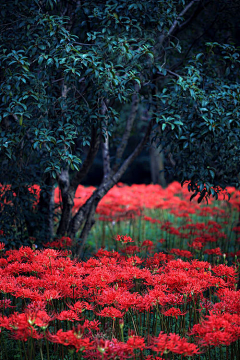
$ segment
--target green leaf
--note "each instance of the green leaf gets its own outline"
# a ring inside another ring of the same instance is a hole
[[[23,122],[23,115],[21,115],[19,119],[19,125],[22,126]]]
[[[211,177],[214,178],[215,176],[215,172],[213,170],[209,170]]]

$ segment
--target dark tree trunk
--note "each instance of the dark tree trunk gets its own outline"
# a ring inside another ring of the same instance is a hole
[[[151,119],[149,123],[144,136],[142,140],[135,149],[129,157],[123,162],[121,166],[117,171],[111,170],[111,171],[108,177],[104,177],[101,185],[96,189],[92,195],[80,209],[77,213],[73,218],[70,223],[68,234],[71,238],[75,238],[78,230],[82,228],[79,241],[79,245],[77,247],[77,255],[81,258],[83,248],[85,244],[88,235],[94,223],[94,217],[97,206],[99,202],[107,193],[120,179],[128,167],[135,159],[138,156],[149,139],[155,119]]]
[[[49,241],[53,238],[54,234],[54,181],[48,174],[45,181],[45,185],[41,188],[39,204],[38,205],[38,215],[37,215],[41,224],[41,238],[43,238],[45,242]]]
[[[164,174],[164,159],[163,152],[160,152],[161,148],[162,147],[157,148],[155,143],[155,141],[150,149],[150,159],[151,175],[152,183],[161,185],[164,189],[166,186],[166,182]]]

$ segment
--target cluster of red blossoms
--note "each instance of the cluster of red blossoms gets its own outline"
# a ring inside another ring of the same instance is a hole
[[[228,210],[215,206],[211,200],[209,206],[199,205],[195,198],[190,204],[188,190],[173,182],[166,190],[157,185],[141,185],[125,186],[119,183],[100,201],[97,211],[100,221],[111,221],[112,228],[116,222],[132,219],[140,215],[143,226],[159,232],[154,241],[137,239],[134,243],[135,236],[121,235],[114,236],[117,251],[108,251],[102,248],[86,262],[71,260],[71,252],[67,250],[73,245],[70,237],[63,237],[45,245],[46,249],[39,251],[26,247],[19,250],[4,251],[4,244],[0,242],[0,332],[9,334],[12,342],[19,340],[23,343],[33,341],[36,347],[47,352],[47,346],[55,352],[62,348],[83,356],[85,360],[132,359],[161,360],[162,358],[181,359],[185,356],[195,356],[206,352],[212,359],[219,352],[223,359],[230,357],[237,360],[239,355],[240,319],[239,260],[240,254],[238,250],[240,229],[239,225],[228,227]],[[94,188],[79,187],[74,202],[74,213],[91,196]],[[240,208],[240,193],[233,188],[227,189],[232,195],[230,206],[236,214]],[[54,192],[56,204],[61,201],[58,189]],[[193,223],[192,215],[202,217],[199,222]],[[170,215],[166,218],[154,215],[158,213]],[[173,215],[178,221],[179,225],[172,221]],[[34,188],[29,191],[39,194]],[[195,258],[209,261],[200,261]]]
[[[116,237],[116,241],[120,241],[120,242],[125,244],[127,243],[134,242],[134,241],[130,236],[124,235],[117,235]]]
[[[50,247],[59,249],[71,247],[73,244],[72,239],[69,237],[64,236],[54,241],[48,242],[42,245],[45,247]]]
[[[205,207],[197,203],[197,198],[193,199],[190,204],[189,200],[190,194],[186,185],[182,187],[179,182],[174,182],[164,189],[159,185],[138,185],[136,184],[129,186],[119,183],[112,188],[100,202],[97,208],[97,212],[100,216],[100,220],[105,221],[121,221],[125,219],[130,219],[143,213],[145,209],[168,209],[170,213],[176,216],[190,219],[190,214],[198,214],[201,216],[212,216],[217,215],[225,217],[225,210],[218,207],[210,206]],[[92,187],[85,187],[80,185],[77,189],[74,201],[74,213],[78,210],[92,194],[96,188]],[[230,203],[232,207],[239,209],[240,205],[240,192],[233,187],[227,187],[226,190],[231,196]],[[55,203],[61,203],[61,194],[57,187],[55,193]],[[144,219],[152,223],[160,223],[160,219],[155,219],[145,215]],[[219,199],[224,200],[224,193],[219,194]],[[209,205],[213,204],[214,200],[210,198]]]
[[[223,264],[213,266],[209,262],[196,260],[186,261],[172,259],[170,255],[162,253],[154,254],[146,259],[135,256],[123,255],[115,251],[99,250],[95,256],[84,262],[71,260],[69,251],[49,249],[39,250],[23,247],[19,250],[5,251],[2,243],[0,263],[0,288],[1,292],[0,313],[0,324],[1,332],[11,333],[12,341],[19,340],[25,342],[30,339],[40,348],[46,341],[51,350],[61,346],[82,353],[87,360],[115,359],[119,358],[126,359],[133,357],[137,359],[158,359],[165,354],[171,354],[175,356],[196,356],[210,347],[220,346],[231,347],[233,353],[237,350],[236,342],[240,337],[240,291],[236,289],[238,278],[236,267]],[[129,242],[128,236],[119,236],[124,241]],[[152,246],[148,240],[144,246]]]

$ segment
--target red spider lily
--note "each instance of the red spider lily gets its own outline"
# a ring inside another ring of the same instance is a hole
[[[190,244],[188,244],[188,246],[193,248],[194,249],[198,250],[202,249],[203,245],[200,241],[194,241]]]
[[[122,292],[122,296],[118,298],[117,303],[118,303],[118,307],[119,309],[127,311],[131,308],[133,309],[138,308],[139,304],[141,304],[143,303],[143,299],[139,294],[135,293],[130,293],[130,292],[125,290],[125,291]]]
[[[44,295],[43,293],[43,298],[47,300],[47,301],[55,299],[60,299],[62,296],[59,291],[55,290],[56,289],[52,289],[50,290],[45,290]]]
[[[153,257],[151,259],[151,257],[146,260],[146,267],[153,269],[159,268],[162,264],[174,258],[174,256],[163,253],[159,252],[161,253],[155,253]]]
[[[204,321],[200,324],[196,324],[194,325],[190,334],[196,336],[200,344],[207,346],[211,345],[215,346],[224,345],[229,345],[234,342],[240,338],[240,316],[235,314],[222,313],[218,313],[214,314],[211,310],[209,314]]]
[[[98,331],[100,330],[99,325],[100,327],[100,322],[98,320],[94,320],[90,321],[89,320],[85,320],[84,323],[84,325],[83,326],[89,329],[93,330]]]
[[[0,268],[3,268],[8,265],[8,261],[6,259],[2,258],[0,258]]]
[[[38,310],[35,315],[28,313],[27,314],[28,318],[28,322],[32,325],[34,324],[43,329],[46,329],[48,326],[50,322],[54,320],[54,318],[53,316],[49,316],[45,310]],[[29,317],[30,316],[32,317]]]
[[[132,349],[133,350],[137,349],[144,350],[146,347],[144,340],[144,338],[139,336],[134,335],[130,337],[129,337],[126,344],[128,348]]]
[[[94,341],[93,350],[88,351],[87,350],[86,355],[88,359],[100,360],[105,359],[129,359],[129,354],[130,356],[133,352],[126,344],[117,340],[118,339],[107,340],[95,338]]]
[[[152,338],[152,345],[150,346],[152,350],[157,352],[161,354],[162,355],[169,352],[170,351],[176,354],[181,354],[187,356],[191,356],[199,354],[200,352],[196,345],[188,342],[185,338],[181,338],[179,335],[170,333],[169,335],[165,334],[162,332],[160,332],[159,336],[154,338]]]
[[[193,256],[193,255],[190,251],[177,249],[171,249],[170,253],[180,256],[188,258],[192,258]]]
[[[171,234],[179,236],[177,235],[181,235],[178,229],[177,229],[173,227],[169,227],[166,231]]]
[[[217,255],[222,256],[222,253],[220,248],[218,247],[219,248],[211,249],[207,249],[203,252],[206,254],[211,255]]]
[[[236,226],[235,228],[234,226],[232,230],[238,234],[240,233],[240,226]]]
[[[135,245],[131,245],[127,246],[125,249],[120,250],[124,253],[128,255],[134,255],[136,253],[141,251],[139,247]]]
[[[164,222],[164,223],[161,227],[161,229],[166,231],[171,228],[172,223],[169,221],[168,221]]]
[[[99,316],[104,317],[111,317],[112,319],[121,318],[125,315],[120,311],[117,309],[113,307],[105,307],[105,308],[101,310],[102,311],[95,313]]]
[[[130,257],[126,260],[127,264],[129,264],[134,266],[137,265],[141,265],[139,264],[143,263],[144,260],[141,259],[137,256],[135,255]]]
[[[191,229],[203,230],[205,229],[206,231],[207,227],[205,224],[206,223],[195,223],[193,224],[189,224],[182,226],[182,229],[189,229],[193,230]]]
[[[124,360],[137,353],[137,347],[143,351],[149,349],[141,336],[141,330],[130,337],[127,344],[116,340],[99,340],[104,323],[109,324],[109,320],[102,318],[111,317],[114,321],[118,318],[127,323],[130,314],[137,314],[145,311],[151,320],[160,306],[164,307],[163,314],[175,318],[185,315],[185,311],[181,311],[183,305],[187,302],[189,307],[195,302],[197,312],[203,310],[200,316],[211,311],[218,316],[224,311],[231,315],[239,315],[239,291],[234,291],[237,280],[236,265],[232,266],[223,265],[213,266],[208,262],[195,260],[190,261],[174,260],[173,254],[157,253],[145,260],[137,256],[127,257],[118,253],[103,250],[99,251],[97,260],[92,258],[85,262],[78,262],[67,257],[67,253],[54,250],[48,251],[34,251],[30,248],[22,248],[18,251],[8,251],[4,257],[5,263],[0,270],[0,291],[7,293],[7,298],[24,298],[29,304],[22,314],[15,313],[15,318],[11,317],[13,311],[10,307],[0,320],[0,327],[7,329],[18,339],[26,341],[30,337],[41,338],[49,324],[55,327],[60,325],[59,321],[80,321],[82,328],[69,332],[46,335],[49,342],[57,342],[69,347],[73,347],[78,351],[82,350],[86,359],[109,359],[119,356]],[[166,346],[162,349],[165,353],[169,352],[191,356],[194,350],[186,339],[177,338],[173,335],[163,334],[162,341],[166,335]],[[235,325],[235,333],[238,333],[237,316],[223,320]],[[219,333],[220,340],[225,334],[227,340],[233,340],[232,334],[226,333],[220,328]],[[207,339],[212,335],[196,336],[200,345],[207,346],[202,338]],[[154,345],[162,355],[161,341],[157,340],[150,348]],[[212,296],[212,302],[208,299],[206,294],[208,289]],[[99,315],[99,321],[91,320],[95,314]],[[172,253],[178,253],[179,249],[173,249]],[[207,317],[203,322],[209,326]],[[57,308],[62,309],[60,313],[55,312]],[[119,329],[116,324],[116,337]],[[208,238],[204,234],[203,241]],[[139,319],[136,326],[139,327]]]
[[[5,300],[0,300],[0,309],[14,308],[17,306],[11,306],[10,303],[11,305],[11,300],[9,299],[3,299]]]
[[[134,242],[134,241],[130,236],[124,235],[117,235],[115,239],[118,241],[119,241],[125,244],[125,243]]]
[[[225,280],[229,287],[234,288],[237,281],[237,279],[238,275],[236,270],[235,267],[226,266],[225,264],[219,264],[221,265],[214,266],[212,269],[212,270],[217,276],[221,277]]]
[[[3,251],[5,247],[5,244],[1,242],[0,243],[0,251]]]
[[[151,248],[154,247],[154,243],[150,240],[144,240],[142,244],[141,243],[141,247]]]
[[[75,312],[76,311],[70,310],[64,310],[66,311],[62,311],[60,314],[56,314],[56,319],[60,320],[61,321],[65,320],[70,321],[79,321],[81,320]]]
[[[107,256],[108,257],[119,258],[120,256],[121,255],[117,252],[113,250],[112,251],[108,251],[104,249],[99,249],[97,253],[94,255],[97,257]],[[92,260],[96,260],[94,259],[89,259]]]
[[[223,227],[218,223],[214,221],[210,220],[207,222],[208,227],[209,226],[213,226],[218,229],[221,229]]]
[[[62,248],[71,247],[72,245],[72,239],[69,237],[64,236],[59,239],[55,241],[49,242],[44,244],[43,243],[44,247],[49,247]]]
[[[47,332],[47,339],[51,342],[58,343],[67,346],[74,347],[76,350],[76,352],[81,351],[88,349],[90,349],[93,347],[93,343],[90,339],[89,337],[82,337],[84,336],[84,332],[78,327],[77,329],[70,330],[65,332],[61,329],[54,335],[49,332]]]
[[[182,315],[184,316],[187,312],[182,313],[180,309],[178,308],[173,308],[175,307],[171,308],[168,310],[162,313],[164,314],[162,315],[174,317],[175,317],[177,320],[178,316]]]
[[[143,219],[143,220],[148,221],[154,224],[155,223],[159,223],[160,225],[161,221],[157,219],[154,219],[148,216],[144,216]]]
[[[218,303],[214,304],[213,309],[218,312],[223,312],[225,311],[231,314],[240,314],[240,290],[237,291],[228,289],[226,288],[227,289],[222,289],[217,292],[218,297],[221,301]]]
[[[25,313],[20,314],[16,312],[15,313],[11,315],[8,317],[3,316],[0,320],[0,327],[7,328],[5,329],[11,330],[11,333],[14,338],[22,341],[26,341],[30,337],[38,339],[42,338],[43,336],[37,333],[37,331],[30,325],[28,321],[27,316]]]
[[[87,302],[82,302],[78,301],[73,305],[71,305],[67,304],[67,305],[70,309],[78,314],[78,313],[82,313],[85,309],[92,310],[95,308],[91,305],[86,303]]]

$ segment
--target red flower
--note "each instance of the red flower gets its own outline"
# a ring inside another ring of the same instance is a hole
[[[150,248],[154,246],[154,243],[150,240],[144,240],[141,246],[142,247],[149,247]]]
[[[240,226],[236,226],[235,228],[234,226],[232,230],[237,233],[239,234],[240,232]]]
[[[82,319],[79,319],[78,315],[72,310],[65,310],[66,311],[62,311],[60,314],[56,315],[56,319],[60,320],[61,321],[66,320],[71,321],[73,322],[74,320],[79,321]]]
[[[153,338],[152,341],[151,349],[154,351],[158,352],[162,355],[163,355],[165,351],[170,351],[177,354],[181,354],[185,356],[192,356],[198,354],[199,354],[199,350],[196,345],[188,342],[185,338],[181,338],[179,335],[170,333],[169,335],[165,334],[161,331],[159,335],[157,338]]]
[[[217,255],[221,256],[222,254],[220,247],[213,249],[207,249],[203,252],[206,254],[211,255]]]
[[[121,243],[125,243],[134,242],[134,241],[130,236],[124,235],[117,235],[115,239],[118,241],[123,242]]]
[[[106,317],[111,317],[113,319],[117,318],[121,318],[125,315],[122,312],[117,309],[113,307],[105,307],[105,308],[100,311],[101,312],[95,313],[99,316]]]
[[[129,340],[128,338],[126,345],[127,343],[127,346],[133,350],[138,349],[142,350],[146,348],[145,341],[144,343],[144,338],[139,336],[134,335],[130,337],[129,336]]]
[[[163,315],[167,316],[171,316],[176,318],[177,319],[179,315],[185,315],[186,313],[186,312],[184,313],[183,314],[179,308],[173,308],[175,307],[171,308],[168,310],[164,312],[163,311]]]
[[[192,258],[193,256],[191,252],[186,250],[175,249],[171,249],[170,253],[176,254],[176,255],[188,258]]]
[[[235,314],[221,313],[214,313],[210,310],[210,315],[208,315],[204,321],[199,324],[195,324],[193,327],[190,335],[195,335],[198,339],[201,344],[205,346],[211,346],[209,345],[217,346],[224,345],[229,346],[233,342],[239,339],[240,335],[240,316]]]
[[[83,330],[79,327],[76,329],[70,330],[65,332],[61,329],[54,335],[47,333],[47,339],[52,342],[62,344],[66,346],[72,346],[76,348],[76,353],[80,350],[82,351],[86,349],[91,349],[93,344],[90,340],[90,338],[88,337],[83,338],[84,332],[84,328]]]

